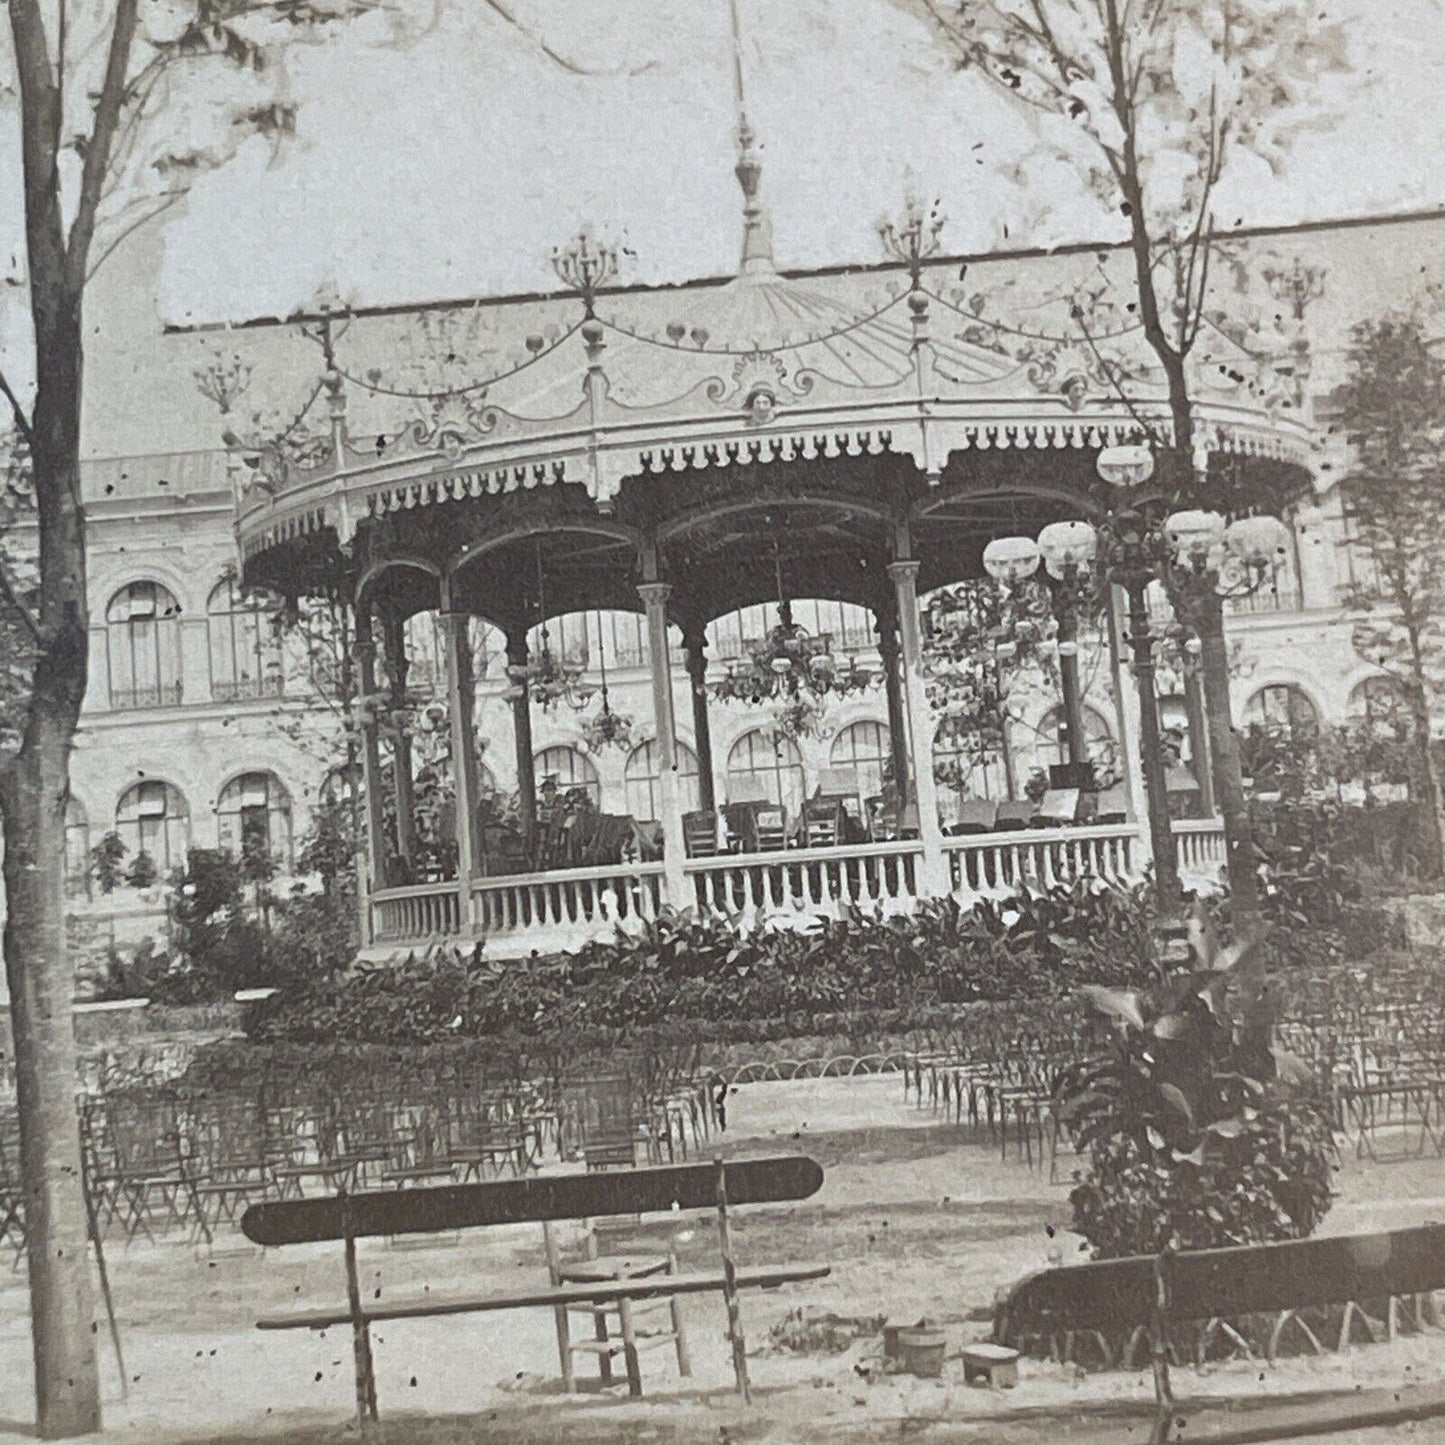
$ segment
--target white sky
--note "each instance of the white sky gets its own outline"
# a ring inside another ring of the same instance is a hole
[[[331,288],[356,305],[552,288],[548,251],[587,222],[634,251],[625,279],[665,282],[730,271],[736,264],[739,224],[726,0],[508,0],[561,53],[604,76],[565,74],[478,0],[450,0],[439,30],[407,52],[369,49],[358,39],[296,55],[291,70],[301,109],[297,141],[278,159],[259,141],[198,183],[184,213],[168,223],[161,296],[167,320],[192,323],[286,313]],[[1067,167],[1032,160],[1026,189],[1004,177],[1035,149],[1017,110],[974,75],[954,73],[927,27],[885,0],[741,0],[750,91],[780,264],[807,265],[878,259],[877,217],[898,209],[909,186],[942,201],[949,250],[1102,238],[1109,228]],[[1318,0],[1321,10],[1351,20],[1358,78],[1344,121],[1299,143],[1287,175],[1240,177],[1220,219],[1256,224],[1445,205],[1445,10],[1437,0]]]

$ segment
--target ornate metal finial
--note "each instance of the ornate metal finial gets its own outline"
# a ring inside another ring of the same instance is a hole
[[[1297,256],[1288,270],[1281,267],[1264,268],[1263,275],[1273,297],[1289,309],[1294,322],[1303,322],[1310,305],[1325,295],[1325,271],[1321,268],[1309,265]]]
[[[601,288],[617,276],[618,268],[618,251],[616,247],[597,241],[589,227],[584,227],[573,240],[564,246],[554,248],[551,257],[553,268],[566,286],[581,297],[588,320],[594,318],[596,297]]]
[[[228,415],[239,398],[249,391],[254,367],[238,353],[224,354],[217,348],[206,364],[195,369],[193,373],[198,392],[216,406],[222,415]]]
[[[775,269],[772,248],[771,220],[760,198],[762,163],[756,144],[756,136],[747,113],[738,0],[729,0],[732,37],[733,76],[737,117],[738,158],[735,171],[743,196],[743,235],[740,264],[740,275],[772,274]]]
[[[885,216],[877,223],[877,232],[886,254],[907,268],[912,290],[920,289],[923,263],[939,252],[941,245],[941,232],[946,220],[937,201],[927,207],[916,192],[910,191],[906,198],[904,211],[897,221]]]

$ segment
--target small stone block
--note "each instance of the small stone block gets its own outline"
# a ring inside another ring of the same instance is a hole
[[[1018,1384],[1018,1350],[985,1342],[965,1346],[962,1351],[965,1381],[968,1385],[983,1381],[991,1389],[1013,1388]]]
[[[899,1335],[902,1331],[923,1328],[926,1322],[924,1318],[907,1318],[896,1316],[888,1319],[883,1326],[883,1351],[885,1359],[898,1359],[900,1355]]]

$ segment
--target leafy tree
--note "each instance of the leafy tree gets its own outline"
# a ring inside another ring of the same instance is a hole
[[[1154,366],[1145,372],[1103,354],[1090,316],[1100,294],[1084,295],[1074,310],[1079,331],[1161,457],[1160,483],[1172,502],[1193,505],[1218,505],[1196,445],[1195,405],[1200,335],[1211,322],[1211,275],[1218,253],[1215,199],[1239,163],[1280,163],[1295,132],[1315,119],[1305,102],[1325,74],[1344,67],[1344,30],[1289,0],[919,0],[962,65],[987,76],[1034,118],[1040,139],[1080,169],[1107,212],[1127,222],[1133,297],[1127,308],[1141,330]],[[1218,795],[1228,841],[1232,905],[1241,922],[1258,916],[1258,896],[1237,742],[1232,726],[1222,600],[1213,594],[1173,597],[1177,612],[1198,632]],[[1167,423],[1154,416],[1135,383],[1161,378],[1167,395]]]
[[[61,890],[54,883],[63,858],[69,756],[87,680],[88,616],[80,460],[86,288],[96,269],[131,230],[177,201],[191,176],[245,138],[285,136],[295,119],[277,54],[287,43],[321,37],[359,12],[383,9],[375,0],[190,0],[142,6],[141,0],[85,5],[10,0],[7,98],[16,108],[25,285],[11,300],[26,308],[28,373],[0,377],[23,455],[32,578],[0,568],[0,626],[23,645],[6,660],[24,659],[0,734],[0,814],[5,836],[5,955],[12,1011],[40,1434],[51,1439],[92,1432],[101,1424],[80,1148],[74,1100],[75,1052]],[[385,8],[387,40],[406,33],[404,5]]]
[[[109,895],[124,881],[125,873],[122,864],[128,849],[117,831],[110,830],[91,848],[91,872],[102,893]]]
[[[1352,461],[1342,484],[1359,546],[1373,572],[1372,585],[1355,585],[1347,600],[1359,613],[1353,632],[1354,649],[1393,682],[1408,711],[1417,772],[1434,829],[1437,856],[1445,856],[1445,785],[1437,755],[1430,745],[1432,716],[1441,702],[1445,676],[1445,468],[1441,449],[1445,434],[1445,362],[1429,344],[1422,316],[1404,315],[1363,322],[1353,332],[1347,380],[1336,397],[1338,424],[1352,447]]]

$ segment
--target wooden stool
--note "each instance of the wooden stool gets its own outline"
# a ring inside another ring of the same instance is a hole
[[[603,1385],[611,1384],[611,1361],[619,1352],[623,1357],[631,1396],[642,1395],[639,1348],[671,1342],[675,1345],[680,1375],[690,1376],[690,1359],[677,1299],[662,1298],[636,1304],[625,1298],[614,1303],[585,1306],[579,1311],[591,1316],[595,1337],[591,1340],[573,1341],[567,1323],[565,1306],[558,1309],[559,1350],[562,1356],[565,1389],[573,1388],[572,1353],[596,1354]],[[628,1256],[596,1257],[553,1266],[554,1284],[587,1284],[647,1278],[676,1272],[671,1256]],[[665,1328],[637,1328],[637,1315],[645,1321],[665,1308],[669,1311]],[[620,1334],[614,1336],[609,1325],[615,1318]]]
[[[989,1343],[979,1343],[965,1346],[962,1351],[965,1382],[971,1384],[983,1380],[991,1389],[1012,1388],[1018,1383],[1018,1350]]]

